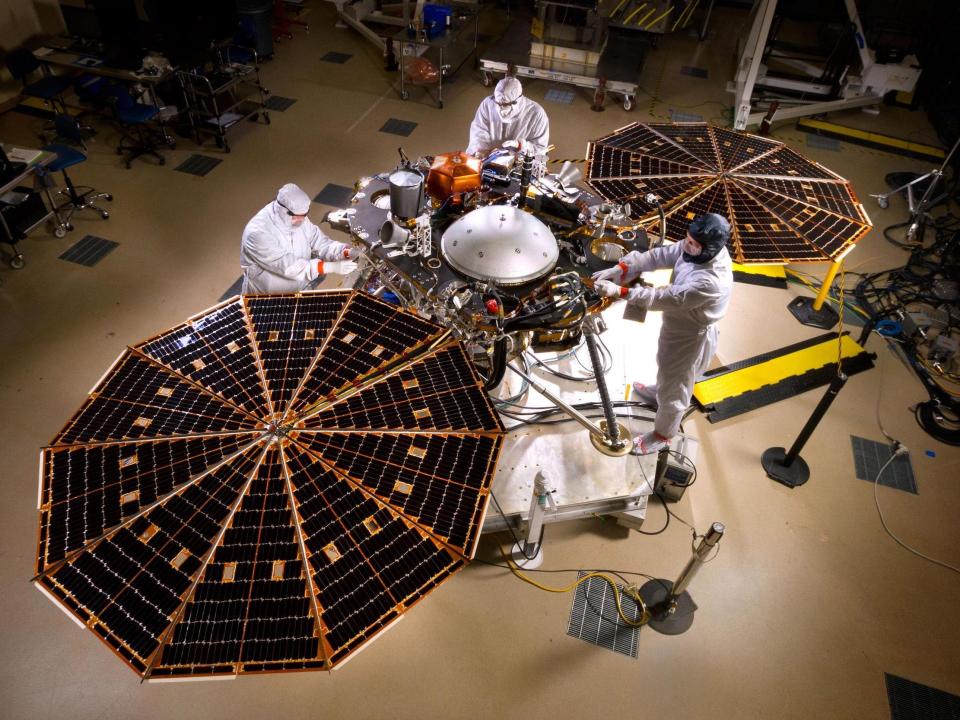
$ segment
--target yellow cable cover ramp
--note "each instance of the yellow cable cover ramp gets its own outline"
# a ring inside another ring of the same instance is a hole
[[[747,367],[703,380],[695,384],[694,397],[704,407],[752,390],[775,384],[787,379],[837,362],[837,339],[833,338],[809,347]],[[853,357],[863,352],[863,348],[854,340],[845,334],[840,341],[842,359]]]

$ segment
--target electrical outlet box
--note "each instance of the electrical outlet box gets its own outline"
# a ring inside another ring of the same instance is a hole
[[[691,484],[696,476],[696,470],[695,465],[699,444],[698,440],[690,435],[678,434],[671,441],[667,451],[663,451],[658,460],[655,488],[663,499],[673,502],[679,501],[687,487]]]

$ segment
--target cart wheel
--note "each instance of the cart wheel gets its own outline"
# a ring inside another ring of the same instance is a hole
[[[67,230],[66,226],[62,225],[57,225],[54,230],[54,236],[59,239],[65,237]]]
[[[628,112],[632,110],[634,105],[633,96],[625,95],[623,99],[623,109]]]
[[[490,87],[493,83],[493,79],[492,75],[488,72],[484,71],[481,76],[481,82],[484,87]]]
[[[877,199],[878,204],[881,209],[887,209],[889,206],[889,199],[885,196],[879,196]]]
[[[169,149],[176,149],[176,140],[171,137],[167,139],[166,144]]]
[[[68,222],[65,225],[66,230],[69,232],[73,231],[75,229],[73,225],[73,224]]]
[[[100,214],[102,219],[106,220],[110,218],[109,212],[104,210]]]
[[[10,258],[9,263],[10,267],[16,270],[24,269],[26,263],[24,258],[20,255],[16,255]]]
[[[401,91],[400,95],[401,99],[405,101],[408,100],[409,96],[409,92],[405,90]]]
[[[112,202],[114,198],[112,195],[113,194],[106,194],[103,196],[105,200]]]

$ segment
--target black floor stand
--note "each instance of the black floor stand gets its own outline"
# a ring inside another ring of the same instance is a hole
[[[789,303],[788,309],[801,324],[827,330],[837,326],[839,319],[838,312],[825,302],[819,310],[814,309],[815,299],[807,297],[798,297]]]
[[[809,467],[799,454],[805,444],[847,380],[847,376],[840,370],[831,383],[826,392],[789,450],[785,452],[783,447],[770,447],[762,454],[761,463],[768,477],[788,487],[793,488],[804,484],[810,477]]]
[[[673,582],[662,579],[655,579],[647,582],[640,588],[639,593],[651,615],[650,619],[647,624],[654,630],[662,634],[671,635],[678,635],[683,633],[691,627],[694,619],[694,613],[697,608],[689,593],[685,591],[672,600],[671,592],[673,588]]]

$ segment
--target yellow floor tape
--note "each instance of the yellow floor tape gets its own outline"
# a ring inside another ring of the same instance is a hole
[[[841,135],[897,150],[919,153],[943,159],[945,154],[942,148],[921,143],[917,143],[892,136],[874,133],[832,123],[813,119],[802,119],[797,122],[798,128],[809,128],[813,130],[821,130]]]
[[[836,362],[837,356],[836,338],[758,364],[695,383],[694,396],[701,405],[706,406],[763,387],[775,384],[781,381]],[[854,340],[845,334],[841,340],[841,351],[843,359],[863,353],[862,347]]]

